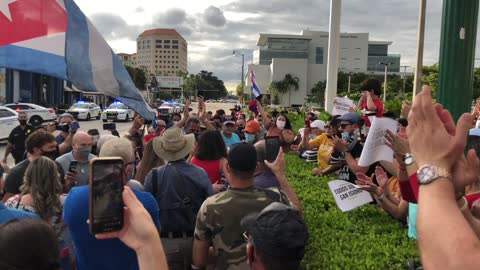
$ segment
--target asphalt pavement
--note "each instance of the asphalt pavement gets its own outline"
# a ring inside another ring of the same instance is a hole
[[[85,121],[79,120],[80,129],[78,130],[86,132],[90,129],[97,129],[101,135],[105,134],[109,134],[111,132],[103,130],[103,120],[95,120]],[[207,111],[212,111],[214,114],[216,110],[220,109],[224,109],[228,114],[230,108],[234,107],[235,104],[227,103],[206,103],[206,107]],[[115,122],[117,130],[121,135],[126,133],[132,124],[131,120],[127,122],[119,121],[121,122]],[[6,141],[2,141],[4,142],[0,142],[0,158],[4,159],[3,158],[5,152],[6,146]],[[10,167],[14,166],[14,162],[13,157],[9,155],[7,162]],[[193,102],[191,105],[193,112],[197,112],[198,104]],[[54,134],[56,135],[59,133],[58,131]]]

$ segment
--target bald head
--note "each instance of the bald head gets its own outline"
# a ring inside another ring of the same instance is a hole
[[[256,170],[268,170],[268,167],[264,164],[264,160],[266,160],[266,147],[264,139],[254,144],[254,146],[256,150],[257,156],[257,162],[258,166],[257,167],[258,169]]]
[[[73,137],[72,142],[74,145],[89,144],[91,145],[92,141],[92,137],[88,134],[84,132],[80,131],[79,131],[75,133]]]

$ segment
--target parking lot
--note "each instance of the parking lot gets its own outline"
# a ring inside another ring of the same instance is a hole
[[[80,130],[86,132],[90,129],[97,129],[102,134],[109,134],[109,131],[103,130],[103,124],[102,120],[98,120],[94,120],[86,121],[79,121],[80,126]],[[236,104],[226,103],[206,103],[206,107],[207,111],[212,111],[214,114],[216,110],[221,109],[225,110],[228,114],[230,108],[231,108]],[[132,121],[125,122],[121,121],[116,123],[116,127],[120,134],[125,134],[131,126]],[[0,156],[2,159],[5,152],[6,145],[6,141],[0,141]],[[10,155],[7,160],[9,166],[11,167],[14,165],[14,161],[11,155]],[[198,103],[195,102],[190,105],[194,112],[198,111]],[[60,132],[56,131],[55,135]]]

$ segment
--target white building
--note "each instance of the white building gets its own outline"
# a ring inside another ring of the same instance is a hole
[[[253,64],[248,65],[246,76],[246,84],[244,92],[249,94],[251,84],[249,78],[250,70],[254,71],[257,83],[263,94],[268,94],[267,88],[271,81],[281,81],[287,73],[299,79],[299,90],[284,94],[280,98],[282,106],[299,106],[303,104],[306,97],[311,94],[311,90],[317,82],[326,80],[328,51],[328,32],[305,30],[299,35],[260,34],[257,43],[258,48],[253,54]],[[388,47],[393,42],[373,41],[368,41],[369,33],[342,33],[340,37],[339,71],[348,72],[362,72],[383,73],[385,66],[378,64],[381,62],[394,63],[388,67],[389,72],[399,72],[400,64],[400,55],[388,55]]]

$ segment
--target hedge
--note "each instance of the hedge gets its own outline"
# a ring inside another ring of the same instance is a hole
[[[333,176],[320,177],[311,175],[311,171],[315,166],[297,157],[295,153],[290,153],[286,155],[286,172],[288,179],[301,201],[305,220],[309,229],[309,239],[304,259],[302,263],[302,269],[405,269],[407,260],[414,260],[418,262],[419,258],[415,241],[407,238],[407,229],[399,222],[392,218],[380,208],[374,204],[366,205],[348,212],[342,213],[337,207],[327,185],[328,180],[333,180]],[[289,113],[289,118],[295,128],[303,124],[303,119]]]

